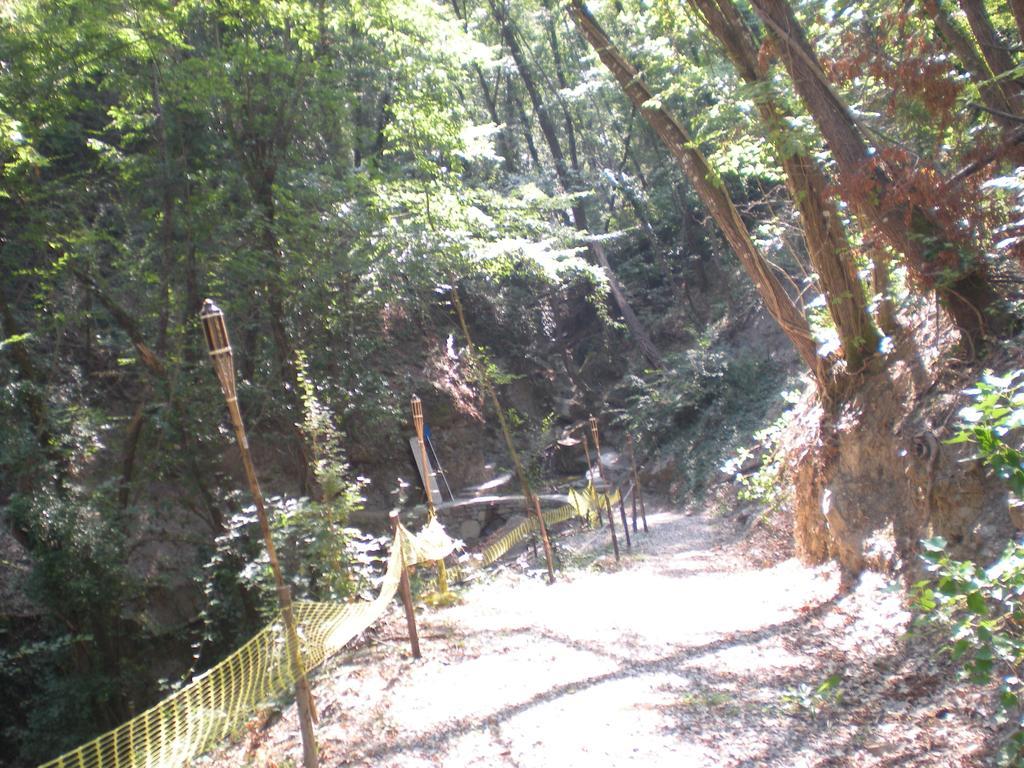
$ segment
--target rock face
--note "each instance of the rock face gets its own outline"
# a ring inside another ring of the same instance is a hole
[[[889,571],[916,566],[920,539],[940,534],[949,542],[953,556],[989,561],[998,555],[1019,522],[1011,519],[1006,488],[1000,480],[987,476],[979,462],[971,459],[971,447],[945,443],[955,433],[956,415],[966,402],[961,392],[980,376],[980,369],[951,371],[925,359],[919,349],[906,339],[888,359],[886,370],[871,376],[831,421],[818,405],[805,404],[789,427],[789,466],[795,489],[794,523],[797,551],[810,562],[836,558],[849,573],[856,574],[866,569]],[[950,353],[931,350],[936,361]]]

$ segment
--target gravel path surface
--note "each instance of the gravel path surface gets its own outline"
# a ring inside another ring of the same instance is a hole
[[[758,568],[727,523],[661,511],[649,516],[651,533],[640,533],[619,567],[605,551],[607,531],[561,536],[557,545],[569,567],[549,587],[535,568],[504,567],[465,589],[461,606],[419,612],[422,660],[411,660],[398,605],[369,643],[335,660],[313,680],[321,720],[317,729],[324,766],[452,766],[557,766],[561,768],[623,766],[975,766],[992,764],[993,731],[990,692],[960,685],[924,639],[905,639],[909,618],[901,591],[877,574],[866,574],[851,590],[841,593],[839,573],[832,567],[809,568],[792,559]],[[208,760],[216,765],[284,766],[301,764],[292,706],[271,724],[251,724],[246,738]]]

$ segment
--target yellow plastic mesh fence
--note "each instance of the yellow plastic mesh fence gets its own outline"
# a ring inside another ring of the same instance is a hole
[[[298,675],[290,660],[284,624],[280,615],[240,649],[177,692],[119,727],[82,746],[45,764],[40,768],[169,768],[183,765],[232,733],[263,703],[293,687]],[[378,595],[373,601],[348,604],[296,602],[293,609],[300,639],[302,662],[306,671],[312,670],[375,622],[385,611],[398,590],[402,567],[445,558],[455,546],[438,521],[431,521],[417,536],[399,525]]]
[[[600,525],[601,511],[606,503],[617,504],[620,496],[617,489],[610,494],[600,493],[590,484],[582,493],[570,488],[569,495],[569,503],[556,509],[542,512],[546,525],[551,525],[568,520],[574,517],[582,517],[592,526]],[[527,537],[538,529],[538,524],[535,516],[531,515],[518,526],[487,546],[483,551],[483,565],[490,565]]]

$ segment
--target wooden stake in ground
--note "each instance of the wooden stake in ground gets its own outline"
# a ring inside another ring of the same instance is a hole
[[[593,486],[592,463],[589,448],[589,440],[586,434],[585,430],[581,430],[581,435],[583,439],[583,443],[587,464],[586,478],[589,486]],[[600,527],[602,520],[602,514],[599,504],[597,510],[598,523],[597,527]]]
[[[635,505],[638,498],[639,500],[644,532],[648,532],[648,527],[647,523],[644,503],[640,481],[635,460],[634,443],[632,435],[627,435],[627,445],[629,454],[634,485],[634,511],[633,515],[634,527],[636,531],[636,514]]]
[[[403,560],[401,566],[399,590],[404,607],[413,658],[417,659],[421,658],[418,634],[407,568]],[[397,536],[399,523],[399,510],[392,510],[389,514],[389,521],[393,534]],[[393,546],[398,545],[397,540]]]
[[[600,445],[597,420],[592,414],[589,418],[589,424],[592,438],[594,443],[599,473],[605,488],[605,500],[614,553],[617,563],[620,559],[620,555],[615,528],[613,513],[611,507],[608,493],[610,486],[605,475],[603,465],[601,460]]]
[[[303,768],[315,768],[318,764],[318,750],[313,726],[316,714],[302,659],[293,611],[290,591],[284,581],[270,529],[263,496],[256,474],[238,404],[232,351],[223,312],[208,298],[204,304],[200,315],[212,363],[223,391],[241,455],[243,466],[250,488],[275,582],[279,602],[286,631],[289,657],[296,676],[295,691],[298,716],[303,747]]]
[[[631,497],[631,515],[632,529],[634,533],[638,532],[638,510],[636,486],[634,481],[633,490]]]
[[[631,551],[631,539],[624,503],[624,498],[621,492],[620,494],[620,517],[624,532],[626,537],[627,549]]]
[[[423,469],[424,479],[424,487],[426,495],[428,511],[428,523],[433,521],[437,515],[432,497],[432,492],[430,479],[431,467],[428,457],[424,435],[424,420],[421,399],[413,394],[411,402],[414,426],[416,431]],[[436,562],[438,573],[438,590],[441,595],[447,594],[448,589],[447,573],[443,559]]]
[[[539,501],[533,493],[518,456],[504,412],[493,387],[485,372],[476,363],[474,347],[465,318],[463,309],[457,288],[452,285],[452,299],[466,343],[471,367],[478,372],[481,386],[490,399],[498,417],[503,436],[523,492],[527,515],[533,512],[536,516],[545,554],[549,585],[555,582],[553,557],[544,519],[540,509]]]

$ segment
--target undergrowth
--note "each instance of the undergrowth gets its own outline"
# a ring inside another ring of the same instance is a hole
[[[681,483],[678,492],[688,496],[702,497],[727,459],[749,440],[749,436],[764,426],[766,416],[779,402],[779,394],[789,382],[787,367],[769,358],[751,354],[733,355],[712,348],[710,340],[706,339],[686,353],[669,357],[664,368],[643,377],[631,377],[626,421],[628,430],[639,436],[642,445],[657,446],[655,455],[644,457],[648,467],[666,460],[673,462],[673,474]]]
[[[942,628],[946,641],[945,649],[971,682],[982,685],[998,681],[998,721],[1008,726],[1010,733],[999,753],[1000,765],[1024,766],[1024,683],[1021,678],[1024,661],[1024,609],[1020,603],[1024,590],[1024,542],[1011,540],[995,563],[986,568],[970,560],[954,560],[947,551],[947,542],[939,536],[923,542],[925,564],[932,577],[914,584],[914,600],[921,622]],[[1019,370],[1000,377],[988,372],[974,388],[967,390],[974,403],[960,411],[960,426],[951,443],[971,443],[975,448],[975,456],[1008,485],[1012,504],[1020,504],[1024,494],[1024,455],[1020,448],[1020,428],[1024,423],[1024,371]]]

